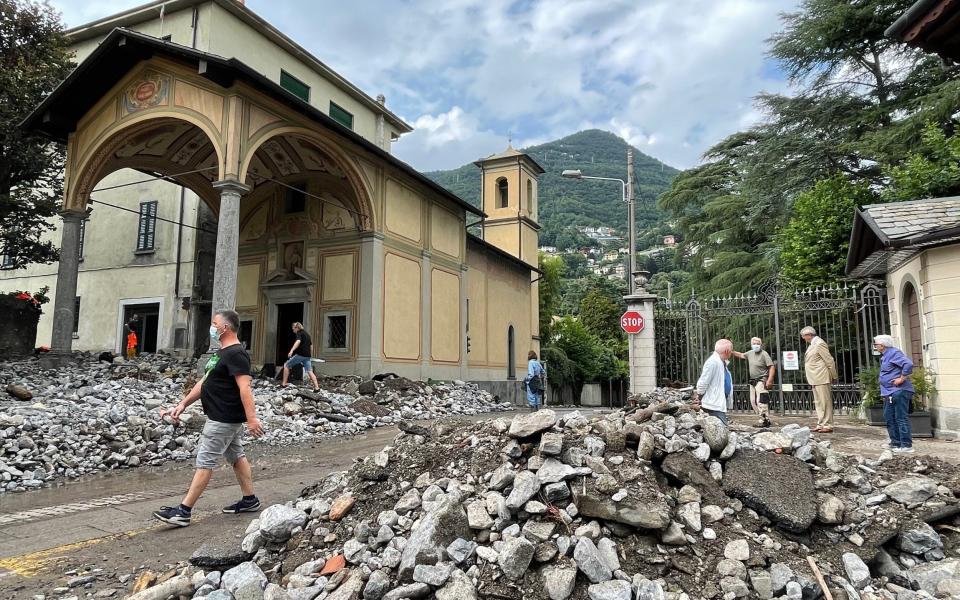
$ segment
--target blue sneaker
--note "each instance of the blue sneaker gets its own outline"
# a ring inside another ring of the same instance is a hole
[[[237,514],[243,512],[255,512],[259,510],[261,506],[259,499],[254,496],[253,499],[249,500],[242,499],[234,504],[227,506],[222,509],[222,512],[228,514]]]
[[[180,527],[185,527],[190,525],[191,517],[191,513],[185,511],[179,507],[167,507],[165,506],[154,512],[153,517],[159,520],[172,525]]]

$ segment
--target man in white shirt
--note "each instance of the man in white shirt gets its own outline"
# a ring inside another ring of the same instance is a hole
[[[727,426],[728,423],[726,412],[729,403],[732,399],[733,385],[732,378],[727,365],[733,352],[733,343],[727,339],[719,339],[715,345],[715,351],[704,363],[702,373],[696,385],[696,396],[699,400],[698,404],[703,411],[709,415],[716,417]]]

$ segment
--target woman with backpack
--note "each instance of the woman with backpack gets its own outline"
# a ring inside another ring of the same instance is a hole
[[[544,390],[545,385],[545,370],[542,364],[538,360],[537,353],[531,350],[528,354],[528,372],[525,380],[525,384],[528,404],[533,411],[538,410]]]

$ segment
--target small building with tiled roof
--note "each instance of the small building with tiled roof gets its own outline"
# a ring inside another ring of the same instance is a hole
[[[854,278],[885,278],[888,291],[891,334],[916,365],[925,367],[934,372],[938,392],[929,404],[938,436],[953,437],[960,436],[960,197],[946,197],[866,206],[856,211],[845,272]]]

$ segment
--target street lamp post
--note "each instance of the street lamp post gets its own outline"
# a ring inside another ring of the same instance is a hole
[[[615,181],[620,183],[622,188],[622,199],[628,206],[628,218],[629,260],[628,288],[631,295],[635,292],[634,274],[636,270],[635,208],[633,189],[633,153],[631,148],[627,150],[627,162],[628,166],[627,181],[617,178],[589,176],[583,175],[581,170],[564,170],[561,175],[562,177],[581,180],[594,180]]]

